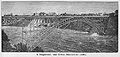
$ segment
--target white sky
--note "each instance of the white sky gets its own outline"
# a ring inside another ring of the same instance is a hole
[[[12,2],[14,1],[10,2],[11,1],[7,2],[9,1],[5,2],[5,1],[1,3],[2,9],[2,15],[10,13],[17,14],[33,14],[35,12],[39,13],[40,12],[44,12],[49,13],[49,12],[64,13],[64,12],[76,14],[85,13],[104,13],[104,12],[108,13],[113,12],[118,9],[118,3],[116,2],[100,2],[102,1],[98,2],[83,2],[77,1],[71,2],[73,1],[67,2],[57,2],[59,1],[55,2],[56,1],[52,2],[47,2],[47,1],[45,2],[41,1],[43,2],[39,1],[35,2],[36,1],[28,1],[24,2],[26,1],[22,2],[17,1],[15,2],[16,1]]]

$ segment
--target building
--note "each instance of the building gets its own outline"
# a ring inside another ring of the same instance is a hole
[[[50,16],[54,16],[58,15],[54,12],[51,12],[47,14]]]
[[[40,11],[39,16],[45,16],[47,14],[45,12],[41,12]]]

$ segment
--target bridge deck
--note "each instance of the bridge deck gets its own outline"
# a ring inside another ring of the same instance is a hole
[[[32,16],[35,17],[110,17],[108,16]]]
[[[18,18],[22,17],[20,18],[27,17],[110,17],[108,16],[33,16],[29,15],[31,16],[2,16],[5,17],[20,17]]]

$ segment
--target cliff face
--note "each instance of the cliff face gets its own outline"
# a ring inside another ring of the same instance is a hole
[[[118,35],[118,11],[114,13],[112,13],[110,14],[107,27],[106,33],[109,35]]]
[[[2,41],[9,41],[8,37],[4,31],[3,29],[2,31]]]

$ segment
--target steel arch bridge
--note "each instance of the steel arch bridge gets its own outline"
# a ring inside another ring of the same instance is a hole
[[[56,28],[60,28],[64,25],[68,24],[69,23],[78,21],[83,22],[87,24],[92,27],[92,31],[89,32],[91,33],[97,33],[101,32],[104,33],[104,29],[105,28],[101,27],[105,25],[102,23],[99,25],[97,24],[93,21],[89,19],[84,17],[80,18],[76,18],[72,17],[73,18],[69,18],[62,21],[58,23],[55,23],[54,26]]]
[[[50,24],[51,27],[53,27],[53,28],[61,28],[63,26],[67,24],[72,22],[76,22],[77,21],[83,22],[85,23],[92,27],[92,30],[90,31],[90,33],[99,33],[99,32],[103,32],[104,33],[104,26],[105,24],[101,23],[99,24],[95,23],[99,21],[95,21],[91,19],[95,19],[96,18],[100,19],[99,22],[101,22],[102,20],[104,20],[104,19],[108,19],[108,17],[80,17],[79,18],[78,17],[76,18],[76,17],[70,17],[62,20],[62,21],[56,21],[57,20],[57,18],[56,19],[51,19],[51,17],[47,19],[45,19],[43,18],[43,19],[40,19],[38,18],[38,19],[35,19],[31,21],[28,26],[34,27],[34,26],[39,26],[40,24]],[[55,22],[50,22],[51,20]],[[101,19],[100,18],[101,18]]]

